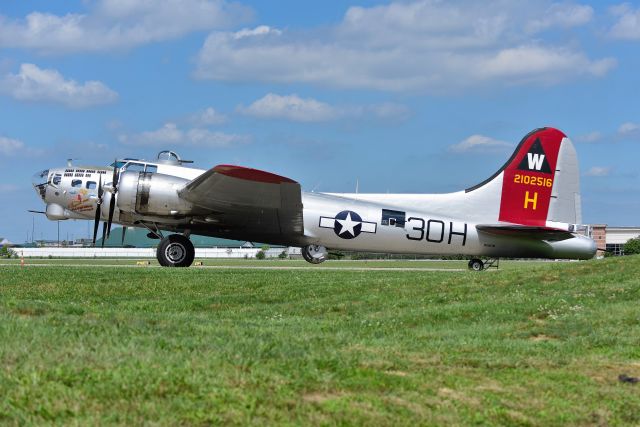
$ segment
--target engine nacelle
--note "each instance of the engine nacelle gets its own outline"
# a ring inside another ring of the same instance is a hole
[[[188,215],[193,211],[194,205],[178,197],[177,190],[183,187],[189,180],[177,177],[156,173],[125,171],[120,176],[117,195],[117,204],[119,209],[126,212],[164,216]]]
[[[54,203],[50,203],[46,205],[46,212],[45,212],[47,219],[56,221],[59,220],[66,220],[72,217],[71,212],[64,208],[60,205]]]

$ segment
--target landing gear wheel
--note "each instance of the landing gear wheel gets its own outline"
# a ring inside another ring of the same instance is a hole
[[[469,261],[468,265],[469,269],[476,271],[481,271],[485,268],[483,261],[479,259],[473,259]]]
[[[304,259],[308,262],[314,264],[318,264],[323,262],[327,259],[328,255],[328,251],[325,247],[316,245],[308,245],[301,248],[301,253]]]
[[[174,234],[166,237],[161,240],[158,246],[156,255],[161,266],[168,267],[189,267],[193,262],[195,255],[195,250],[191,241],[185,236],[178,234]]]

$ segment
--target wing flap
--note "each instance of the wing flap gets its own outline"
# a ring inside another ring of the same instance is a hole
[[[257,230],[262,234],[297,235],[303,234],[301,191],[299,183],[288,178],[265,171],[233,165],[218,165],[194,179],[178,192],[180,197],[200,207],[210,210],[218,225],[235,228],[242,228],[248,231]]]

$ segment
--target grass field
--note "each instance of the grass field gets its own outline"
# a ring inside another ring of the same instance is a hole
[[[312,265],[301,259],[287,259],[283,260],[277,259],[260,260],[252,259],[195,259],[207,267],[222,267],[245,268],[249,267],[280,268],[299,268],[328,269],[345,268],[349,269],[368,268],[425,269],[439,269],[466,270],[468,261],[464,260],[338,260],[332,260],[316,265]],[[44,264],[55,266],[84,265],[109,265],[136,266],[138,261],[148,261],[152,267],[159,267],[159,262],[154,258],[143,259],[127,258],[25,258],[26,265],[40,265]],[[547,265],[551,261],[530,261],[500,260],[500,268],[508,270],[517,269],[524,267],[529,268],[535,265]],[[15,265],[20,264],[20,258],[0,259],[0,265]]]
[[[319,268],[291,270],[126,268],[122,267],[0,266],[0,422],[5,424],[152,425],[282,424],[300,425],[640,425],[640,384],[619,383],[618,374],[640,377],[640,256],[575,263],[514,263],[495,273],[418,271],[338,271]]]

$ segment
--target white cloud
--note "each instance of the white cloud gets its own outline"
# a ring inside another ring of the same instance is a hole
[[[386,103],[363,105],[344,105],[336,106],[325,103],[312,98],[302,98],[295,94],[289,95],[279,95],[270,93],[246,107],[240,105],[236,110],[242,114],[267,119],[282,119],[300,122],[323,122],[344,119],[366,119],[371,118],[386,121],[398,121],[406,119],[410,114],[409,109],[403,105],[390,102]]]
[[[589,143],[593,143],[601,141],[604,137],[602,133],[597,131],[596,131],[585,134],[576,137],[576,141],[580,142]]]
[[[594,166],[589,169],[584,175],[586,176],[595,177],[604,177],[609,175],[611,171],[611,167],[606,167]]]
[[[237,110],[243,114],[261,118],[278,119],[284,119],[302,122],[318,122],[331,120],[337,117],[335,109],[328,104],[318,101],[312,98],[302,98],[295,94],[282,96],[277,94],[269,93],[262,98],[257,100],[247,107],[239,106]]]
[[[30,13],[23,19],[13,19],[0,15],[0,47],[34,49],[40,52],[51,53],[61,53],[99,51],[130,48],[144,44],[177,38],[186,34],[197,31],[228,28],[251,17],[252,11],[246,7],[220,0],[97,0],[87,14],[73,14],[59,15],[37,12]]]
[[[186,130],[180,129],[175,123],[167,122],[159,129],[152,131],[147,131],[136,134],[122,134],[118,136],[119,141],[125,144],[134,145],[161,147],[194,146],[192,147],[213,147],[217,148],[230,146],[236,144],[249,142],[250,138],[245,135],[228,134],[221,132],[213,132],[209,130],[201,128],[194,128]]]
[[[0,184],[0,193],[5,193],[14,192],[19,190],[19,187],[15,185],[11,184]]]
[[[489,151],[493,152],[498,151],[506,151],[513,148],[513,144],[482,135],[475,134],[470,136],[459,143],[450,146],[451,151],[460,153],[467,152],[485,152]]]
[[[219,125],[224,123],[228,120],[227,116],[223,114],[218,112],[212,107],[209,107],[204,110],[191,115],[189,121],[199,126],[204,126]]]
[[[619,126],[618,130],[618,134],[622,136],[636,135],[640,134],[640,125],[630,122],[626,122]]]
[[[613,38],[627,40],[640,40],[640,8],[636,9],[632,9],[627,3],[610,8],[610,10],[613,15],[617,17],[617,21],[612,27],[609,32],[609,36]]]
[[[592,7],[587,5],[581,5],[566,3],[554,3],[547,9],[542,17],[529,21],[525,28],[529,32],[535,33],[553,27],[570,28],[586,24],[592,20],[594,15],[594,11]]]
[[[82,108],[114,102],[118,98],[118,94],[99,81],[90,81],[79,83],[73,80],[66,80],[58,71],[51,69],[42,69],[33,64],[24,63],[20,67],[18,75],[10,73],[0,78],[0,94],[8,95],[20,101],[41,101],[59,103],[72,108]]]
[[[541,35],[543,30],[554,27],[567,28],[589,22],[593,13],[591,8],[564,4],[546,7],[545,3],[489,1],[485,2],[462,1],[458,2],[444,2],[428,0],[415,0],[371,7],[350,7],[338,25],[302,32],[263,27],[235,32],[214,32],[209,35],[198,55],[195,74],[196,78],[229,81],[261,81],[283,83],[309,83],[327,86],[398,91],[420,91],[443,92],[481,85],[552,84],[582,76],[601,77],[616,65],[612,58],[592,59],[576,48],[546,43]],[[536,39],[524,29],[528,22],[536,19]]]
[[[0,153],[6,156],[11,156],[16,154],[25,148],[25,144],[21,141],[14,139],[2,136],[0,136]]]
[[[400,121],[405,120],[410,116],[411,112],[409,108],[405,105],[388,102],[387,103],[373,104],[362,106],[346,107],[343,109],[345,117],[362,118],[371,118],[389,121]]]

